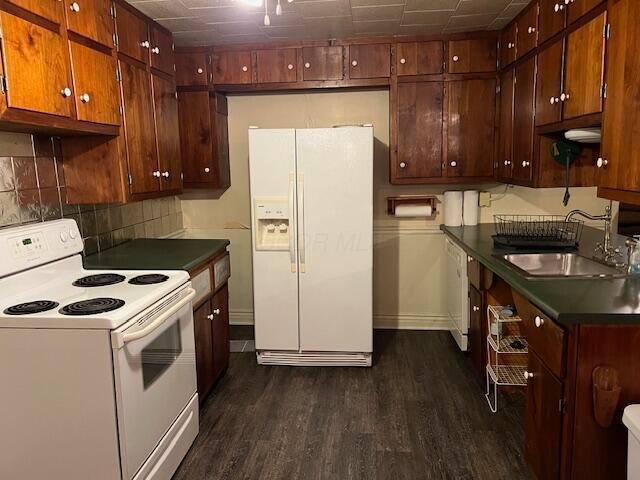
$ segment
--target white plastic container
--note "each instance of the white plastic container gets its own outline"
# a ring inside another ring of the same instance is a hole
[[[627,480],[640,480],[640,405],[630,405],[625,408],[623,416],[623,422],[628,430],[628,449],[627,472]]]

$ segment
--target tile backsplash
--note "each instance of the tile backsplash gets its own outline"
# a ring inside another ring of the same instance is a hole
[[[153,238],[167,235],[182,229],[183,224],[180,199],[176,197],[168,197],[125,204],[74,205],[65,203],[65,182],[60,151],[55,139],[0,132],[0,228],[63,218],[73,218],[77,222],[85,242],[85,254],[90,254],[107,249],[134,238]]]

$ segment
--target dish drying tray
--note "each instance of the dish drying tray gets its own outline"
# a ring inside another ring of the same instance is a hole
[[[525,337],[521,333],[520,329],[522,320],[519,316],[515,315],[508,316],[504,314],[505,307],[501,306],[489,305],[487,309],[488,334],[487,339],[486,390],[485,396],[492,412],[496,414],[498,406],[498,387],[503,386],[526,386],[526,380],[524,376],[527,365],[528,343]]]
[[[493,237],[495,246],[522,248],[576,248],[581,238],[584,221],[576,219],[566,220],[564,216],[554,215],[494,215],[496,233]]]

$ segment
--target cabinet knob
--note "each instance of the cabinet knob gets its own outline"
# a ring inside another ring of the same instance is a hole
[[[293,64],[288,64],[287,67],[288,70],[293,70],[294,67]]]
[[[535,33],[536,29],[536,28],[531,26],[527,28],[529,29],[527,30],[529,34],[531,34]]]
[[[565,5],[569,5],[569,4],[574,2],[574,0],[564,0]]]
[[[509,165],[510,162],[507,160],[505,160],[504,163],[505,166]]]
[[[150,46],[150,42],[147,40],[140,42],[140,46],[148,49]]]
[[[205,71],[201,68],[198,68],[197,71],[198,74],[201,74]]]
[[[596,164],[598,168],[601,168],[607,165],[609,161],[601,157],[600,156],[597,160]]]
[[[552,105],[559,102],[559,98],[557,97],[552,96],[551,98],[550,96],[550,104]]]
[[[568,101],[570,97],[568,93],[564,93],[564,91],[560,96],[560,100],[563,102]]]
[[[525,371],[523,375],[524,375],[524,379],[527,380],[533,378],[533,373],[526,371]]]
[[[351,63],[353,67],[356,67],[358,64],[357,60],[353,60]]]
[[[540,328],[544,323],[544,319],[539,316],[536,316],[534,320],[534,323],[537,328]]]
[[[405,58],[401,58],[400,61],[401,64],[405,64],[406,63],[406,59]]]
[[[90,98],[89,94],[85,93],[80,96],[80,100],[84,103],[89,103],[90,99]]]
[[[452,59],[454,62],[458,62],[459,61],[459,57],[458,55],[454,55],[452,58]]]
[[[507,44],[508,49],[511,49],[516,45],[512,42],[508,42],[508,46]]]
[[[159,171],[156,171],[152,172],[153,177],[158,178],[160,178],[161,174],[161,172]]]
[[[160,49],[159,47],[155,47],[151,50],[153,54],[159,55],[160,53]]]
[[[406,163],[404,162],[400,162],[399,167],[403,169],[406,167]]]
[[[210,172],[210,168],[209,167],[205,167],[204,170],[205,173],[209,173]]]
[[[208,314],[207,317],[208,320],[212,321],[214,319],[214,315],[212,314]]]
[[[66,87],[61,90],[61,95],[66,98],[70,97],[72,94],[72,92],[70,88],[68,87]]]
[[[479,306],[475,306],[474,304],[473,309],[474,310],[472,311],[477,312],[481,309],[480,308]]]
[[[80,11],[80,6],[77,2],[73,2],[70,6],[70,10],[77,13],[78,12]]]
[[[522,164],[523,167],[526,167],[530,165],[530,162],[528,161],[523,161]]]
[[[556,3],[554,7],[554,11],[557,13],[564,10],[565,6],[566,5],[562,4]]]
[[[304,65],[305,68],[308,69],[310,68],[311,64],[308,62],[307,61]]]
[[[451,161],[450,164],[451,167],[455,167],[457,166],[457,162],[455,161]]]
[[[165,178],[169,178],[170,174],[169,171],[164,171],[166,172],[162,172],[162,176]]]
[[[249,71],[248,70],[248,67],[245,65],[242,66],[242,71],[245,72]]]
[[[219,315],[221,311],[219,310],[221,309],[217,308],[213,310],[213,314],[215,315]]]

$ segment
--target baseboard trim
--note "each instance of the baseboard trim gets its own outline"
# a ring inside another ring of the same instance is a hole
[[[375,329],[421,330],[449,330],[450,324],[446,315],[400,314],[398,315],[374,314],[373,325]],[[229,312],[230,325],[254,325],[253,310],[233,310]]]

